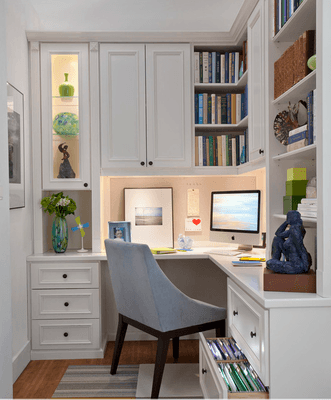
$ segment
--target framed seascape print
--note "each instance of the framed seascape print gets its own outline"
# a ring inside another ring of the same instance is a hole
[[[108,235],[110,239],[120,239],[125,241],[126,242],[131,242],[131,223],[127,221],[109,221],[108,224],[109,231],[109,235]]]
[[[148,245],[152,248],[157,247],[173,247],[174,243],[173,236],[173,192],[172,188],[143,188],[139,189],[124,188],[125,210],[125,220],[131,221],[131,234],[132,242],[139,243],[144,243]]]
[[[24,127],[23,123],[24,119],[24,105],[23,94],[14,87],[7,82],[7,106],[8,128],[8,151],[9,173],[9,187],[10,209],[25,207],[24,157],[24,145],[23,141]]]

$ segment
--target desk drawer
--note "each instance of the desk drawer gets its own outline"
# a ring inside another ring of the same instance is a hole
[[[51,262],[47,263],[31,263],[31,285],[32,289],[61,288],[98,288],[99,286],[98,263],[54,263]]]
[[[84,319],[80,320],[32,320],[32,350],[39,350],[64,349],[70,350],[77,349],[82,349],[97,348],[99,344],[99,319]]]
[[[228,325],[229,331],[240,347],[244,349],[245,354],[253,367],[257,372],[267,386],[269,385],[269,365],[267,349],[269,348],[268,343],[269,334],[268,331],[268,312],[258,304],[236,284],[228,278]]]
[[[46,319],[79,318],[99,318],[99,289],[67,289],[65,290],[56,289],[52,290],[32,290],[32,319]]]
[[[224,399],[231,398],[235,399],[242,398],[270,398],[267,390],[258,376],[243,354],[240,354],[239,359],[233,360],[221,360],[221,356],[217,361],[212,351],[208,342],[213,346],[220,343],[228,346],[229,340],[235,345],[235,341],[232,338],[206,339],[202,333],[200,333],[199,348],[199,374],[200,384],[204,397],[210,399],[215,398]]]

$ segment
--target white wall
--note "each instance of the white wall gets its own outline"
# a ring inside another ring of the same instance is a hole
[[[14,382],[30,360],[30,350],[27,308],[27,280],[26,257],[33,252],[33,225],[31,155],[31,145],[29,121],[29,70],[28,47],[25,31],[28,19],[30,25],[38,26],[38,19],[33,8],[22,0],[6,0],[7,8],[7,19],[6,23],[7,43],[7,81],[24,94],[24,139],[25,161],[25,208],[10,210],[10,261],[12,281],[12,345],[13,367]],[[8,179],[8,172],[6,178]]]
[[[5,3],[0,1],[0,53],[2,56],[0,58],[0,219],[1,223],[0,236],[0,269],[1,273],[0,286],[0,370],[0,398],[12,398],[13,394],[12,389],[12,358],[11,349],[12,339],[11,335],[12,331],[11,326],[11,285],[10,262],[10,242],[8,234],[10,226],[9,217],[9,188],[8,155],[8,135],[7,124],[6,101],[6,29],[5,31],[6,22]]]

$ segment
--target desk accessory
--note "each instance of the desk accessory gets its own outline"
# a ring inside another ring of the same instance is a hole
[[[183,250],[191,250],[193,243],[193,238],[192,240],[189,236],[185,236],[181,234],[179,234],[178,239],[178,244],[180,249]]]
[[[71,230],[74,231],[78,230],[79,228],[81,235],[81,242],[82,246],[81,249],[77,250],[77,252],[86,252],[89,250],[85,249],[84,248],[83,243],[83,239],[85,235],[85,232],[83,228],[89,227],[89,223],[87,223],[81,224],[80,217],[81,216],[77,216],[75,219],[75,220],[78,225],[77,227],[72,227]]]
[[[129,221],[109,221],[108,224],[108,237],[111,239],[117,239],[122,240],[126,242],[131,242],[131,222]]]
[[[238,260],[240,261],[232,261],[232,265],[235,266],[243,266],[241,267],[250,266],[262,266],[263,264],[261,262],[257,261],[242,261]]]
[[[153,254],[167,254],[176,253],[176,249],[168,248],[151,248],[152,255]]]

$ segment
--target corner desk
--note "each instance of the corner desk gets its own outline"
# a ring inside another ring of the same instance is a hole
[[[233,257],[207,253],[210,248],[200,247],[188,252],[179,252],[172,254],[155,255],[155,260],[209,260],[226,275],[227,285],[227,334],[235,339],[269,391],[269,398],[328,398],[331,394],[330,366],[331,349],[329,345],[331,328],[331,298],[324,298],[311,293],[263,292],[263,267],[234,267],[231,262]],[[108,340],[114,340],[105,329],[109,315],[117,315],[107,264],[106,253],[78,253],[74,251],[68,251],[63,254],[48,253],[31,255],[27,259],[29,271],[29,292],[31,335],[31,359],[102,358]],[[231,397],[210,355],[206,354],[206,336],[200,333],[200,362],[205,373],[200,375],[201,387],[206,398],[224,398]],[[261,255],[261,249],[255,250],[251,253]]]

